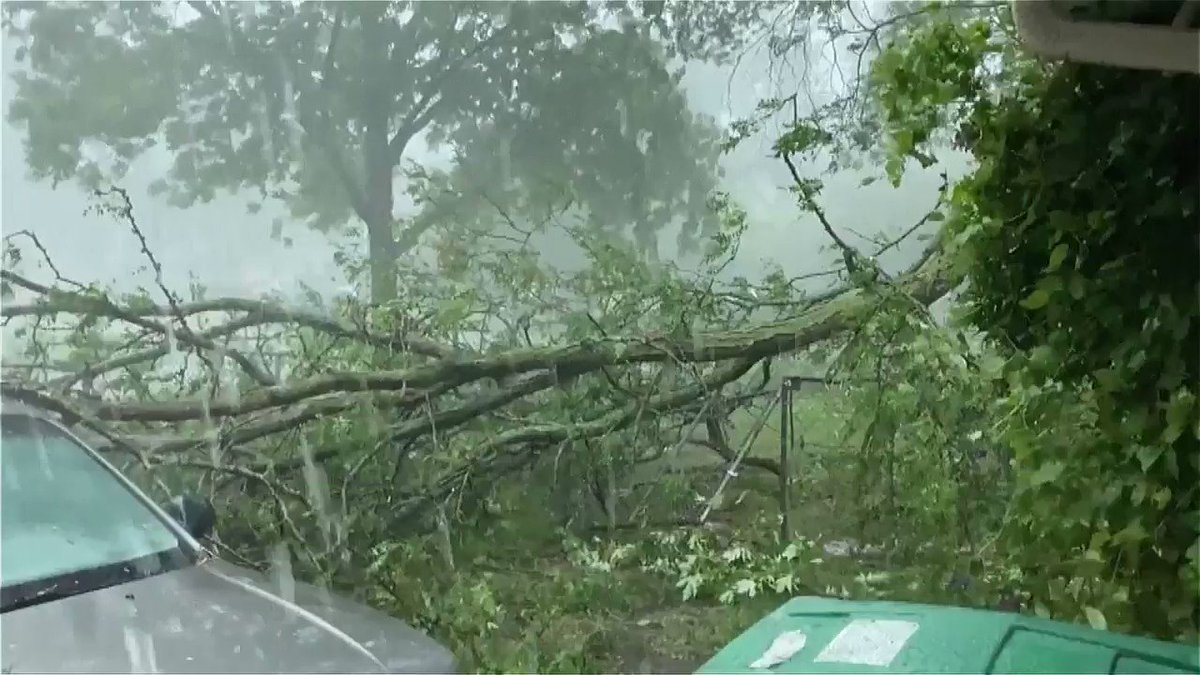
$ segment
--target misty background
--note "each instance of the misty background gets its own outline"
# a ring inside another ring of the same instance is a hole
[[[323,234],[289,219],[285,206],[269,199],[253,214],[245,206],[256,195],[219,193],[214,200],[184,209],[168,205],[165,195],[151,196],[148,186],[168,171],[171,154],[159,145],[135,161],[119,185],[128,191],[147,242],[163,266],[166,286],[186,297],[189,283],[201,284],[210,296],[257,297],[271,293],[299,301],[302,283],[327,297],[349,291],[347,279],[333,259],[338,245],[365,253],[365,232],[352,236]],[[83,283],[98,282],[119,293],[155,285],[134,233],[108,215],[85,212],[97,199],[76,184],[32,180],[25,162],[26,128],[9,123],[7,112],[15,91],[12,76],[26,65],[16,62],[14,44],[4,44],[2,89],[5,118],[0,142],[3,152],[0,228],[6,234],[25,229],[38,236],[63,275]],[[748,214],[750,226],[726,275],[758,280],[776,264],[789,276],[824,270],[832,258],[828,239],[814,218],[800,212],[785,187],[791,180],[783,163],[770,156],[776,128],[770,124],[722,158],[723,177],[719,183]],[[969,168],[965,156],[927,168],[910,167],[898,189],[881,179],[864,186],[865,178],[882,174],[877,166],[825,176],[822,205],[835,226],[851,232],[851,242],[866,244],[862,237],[888,237],[907,229],[934,205],[943,171],[953,180]],[[808,62],[775,63],[761,46],[746,53],[734,67],[695,62],[688,64],[683,83],[692,111],[712,117],[721,127],[752,114],[762,98],[826,86],[836,77],[830,54],[810,54]],[[897,270],[912,262],[925,245],[915,235],[887,253],[881,262],[887,270]],[[571,241],[550,237],[539,244],[545,261],[569,261],[579,256]],[[449,157],[435,153],[418,137],[404,156],[426,166],[448,166]],[[24,241],[26,257],[21,270],[42,283],[54,278]],[[659,232],[660,258],[688,266],[674,249],[675,232]],[[22,347],[10,324],[4,331],[4,357],[16,356]],[[415,211],[397,179],[397,217]],[[828,277],[813,280],[809,287],[816,291],[834,280]],[[93,145],[93,151],[103,156],[104,146]],[[824,167],[811,165],[812,176]],[[282,218],[282,230],[272,226]]]

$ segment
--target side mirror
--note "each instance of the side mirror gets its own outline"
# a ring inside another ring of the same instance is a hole
[[[208,500],[189,495],[182,495],[176,497],[163,506],[164,510],[187,530],[195,539],[202,539],[211,534],[215,526],[216,518],[215,508]]]

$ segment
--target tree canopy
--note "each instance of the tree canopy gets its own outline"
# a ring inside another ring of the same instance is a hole
[[[668,225],[680,226],[680,241],[690,247],[713,230],[707,201],[715,185],[717,140],[709,122],[692,115],[679,88],[681,66],[669,58],[682,46],[690,58],[721,54],[721,45],[734,37],[727,16],[719,23],[730,35],[671,19],[689,12],[664,13],[635,3],[467,3],[463,2],[225,3],[198,0],[186,3],[7,3],[5,23],[23,65],[8,119],[27,125],[26,154],[33,175],[54,180],[79,180],[91,186],[121,178],[130,161],[158,144],[172,153],[172,169],[154,185],[179,206],[211,199],[221,190],[256,190],[262,199],[284,199],[294,217],[318,228],[339,227],[355,220],[366,224],[376,299],[395,296],[393,264],[437,218],[404,219],[395,212],[396,186],[415,138],[422,137],[435,148],[448,148],[458,164],[488,172],[489,185],[565,193],[608,231],[634,231],[645,247]],[[103,162],[87,151],[88,143],[106,145],[115,161]]]

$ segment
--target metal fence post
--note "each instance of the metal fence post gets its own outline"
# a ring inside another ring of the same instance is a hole
[[[790,460],[796,449],[796,435],[794,417],[794,397],[797,391],[803,393],[805,387],[818,387],[822,390],[828,390],[829,382],[825,377],[797,376],[785,376],[782,381],[780,395],[780,413],[779,500],[781,515],[780,537],[782,542],[790,541],[793,533],[790,526],[791,506],[791,475]],[[801,448],[805,447],[802,435],[800,439]]]
[[[789,542],[792,534],[790,524],[790,476],[789,457],[792,444],[792,418],[793,414],[792,397],[792,378],[784,378],[781,385],[780,402],[780,428],[779,435],[780,439],[779,472],[779,501],[781,517],[780,541],[783,545]]]

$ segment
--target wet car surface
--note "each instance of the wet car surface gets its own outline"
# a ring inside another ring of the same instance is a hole
[[[0,665],[4,672],[131,672],[199,673],[336,672],[433,673],[457,672],[453,654],[425,634],[386,614],[323,589],[291,579],[275,580],[211,556],[193,537],[91,450],[48,418],[37,414],[13,414],[14,406],[5,401],[3,418],[5,474],[4,516],[3,612],[0,616]],[[19,490],[10,490],[21,474],[33,485],[43,479],[32,454],[19,459],[32,430],[53,437],[59,444],[46,455],[80,454],[71,461],[94,462],[88,480],[112,480],[103,489],[120,491],[161,532],[179,537],[177,546],[168,538],[168,548],[136,559],[37,576],[38,564],[52,569],[76,547],[99,555],[122,546],[111,530],[112,541],[32,520],[56,501],[70,502],[72,494],[46,495],[45,484],[24,504]],[[13,525],[25,517],[24,527]]]
[[[7,672],[140,672],[194,673],[257,672],[368,672],[413,673],[454,672],[455,665],[449,652],[420,632],[384,614],[309,585],[296,582],[294,602],[290,602],[263,577],[213,558],[188,568],[34,605],[0,615],[4,667]]]

